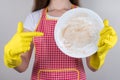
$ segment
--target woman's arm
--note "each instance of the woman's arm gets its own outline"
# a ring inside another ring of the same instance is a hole
[[[86,59],[87,64],[89,68],[93,71],[96,71],[102,67],[104,63],[106,56],[111,48],[113,48],[117,42],[118,38],[118,37],[115,30],[112,28],[113,27],[109,25],[109,21],[108,20],[104,20],[104,27],[101,31],[100,34],[100,38],[98,42],[98,49],[96,53],[87,58]]]
[[[44,34],[40,32],[31,32],[23,29],[23,24],[24,23],[20,22],[19,21],[17,31],[14,35],[5,46],[4,49],[4,63],[7,67],[11,68],[15,68],[17,71],[21,72],[25,71],[29,63],[33,48],[33,46],[32,41],[33,37],[38,36],[43,36]]]
[[[28,52],[21,54],[22,63],[18,66],[14,68],[16,71],[20,72],[20,73],[25,71],[28,67],[32,53],[33,49],[34,46],[32,42],[31,43],[30,50]],[[24,28],[24,32],[31,32],[29,30],[25,29]]]
[[[29,51],[25,53],[21,54],[22,63],[18,66],[14,68],[16,71],[20,72],[20,73],[25,71],[28,67],[32,53],[33,49],[33,43],[31,43],[31,46],[30,51]]]
[[[86,59],[86,63],[89,69],[94,72],[98,70],[94,69],[91,65],[90,67],[90,57],[87,57]]]

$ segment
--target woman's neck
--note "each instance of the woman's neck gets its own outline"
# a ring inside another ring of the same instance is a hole
[[[51,0],[50,4],[48,5],[48,9],[49,11],[56,10],[62,10],[67,9],[65,10],[70,9],[71,9],[71,5],[72,5],[70,1],[68,0]]]

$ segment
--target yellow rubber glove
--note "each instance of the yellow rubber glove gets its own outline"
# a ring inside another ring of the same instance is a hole
[[[109,50],[114,47],[118,39],[117,35],[114,29],[110,26],[109,25],[109,21],[108,20],[104,20],[104,27],[101,31],[100,34],[100,38],[98,44],[98,49],[96,53],[91,56],[90,57],[90,66],[95,69],[97,70],[101,68],[101,67],[104,63],[105,58]]]
[[[43,33],[39,32],[23,32],[23,24],[24,23],[20,22],[19,21],[18,26],[17,32],[9,42],[5,45],[4,50],[4,62],[7,67],[12,68],[13,68],[21,64],[22,60],[21,59],[21,54],[26,52],[30,50],[30,45],[33,37],[36,36],[43,36]]]

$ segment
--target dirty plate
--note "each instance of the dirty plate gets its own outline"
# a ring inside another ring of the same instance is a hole
[[[79,8],[72,9],[66,12],[61,16],[57,22],[55,27],[54,34],[55,41],[59,49],[65,54],[71,57],[78,58],[84,58],[89,56],[93,54],[97,51],[98,48],[97,45],[99,38],[99,33],[101,29],[102,29],[104,25],[103,26],[103,22],[99,15],[93,11],[89,9],[83,8],[77,7]]]

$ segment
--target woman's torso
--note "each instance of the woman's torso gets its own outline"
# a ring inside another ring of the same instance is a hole
[[[34,39],[34,43],[36,52],[35,55],[35,59],[32,75],[32,80],[86,80],[85,73],[83,66],[82,61],[81,59],[72,58],[66,55],[62,52],[60,51],[55,42],[54,37],[54,31],[55,25],[57,21],[57,17],[51,19],[49,16],[49,19],[46,13],[46,11],[44,8],[42,11],[41,18],[36,28],[36,31],[45,33],[43,37],[35,37]]]

